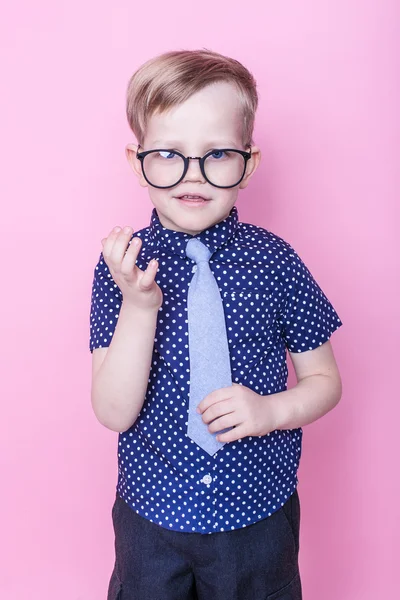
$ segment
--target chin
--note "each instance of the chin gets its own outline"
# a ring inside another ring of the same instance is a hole
[[[234,204],[229,204],[228,206],[214,205],[215,200],[211,200],[209,205],[193,207],[177,207],[177,210],[171,210],[171,206],[166,207],[167,210],[153,202],[157,210],[160,220],[164,227],[178,231],[183,231],[192,235],[196,235],[201,232],[211,227],[226,218],[229,214]]]
[[[221,221],[225,218],[225,214],[215,215],[198,214],[194,215],[189,215],[184,217],[180,216],[173,220],[179,228],[188,232],[194,232],[191,234],[195,235],[198,233],[211,227],[215,224]]]

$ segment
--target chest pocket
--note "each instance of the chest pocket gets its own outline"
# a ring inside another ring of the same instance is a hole
[[[278,306],[277,296],[269,290],[262,289],[240,290],[224,290],[221,295],[225,310],[228,338],[230,346],[248,345],[249,343],[254,342],[254,346],[253,351],[257,352],[265,349],[276,335]]]

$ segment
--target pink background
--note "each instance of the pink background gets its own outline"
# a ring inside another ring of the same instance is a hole
[[[400,93],[399,1],[395,0],[314,0],[246,3],[227,0],[198,2],[119,2],[113,7],[105,1],[31,2],[24,0],[10,2],[0,21],[1,64],[1,256],[2,260],[1,375],[1,538],[0,597],[9,600],[104,600],[114,557],[111,515],[117,472],[117,435],[98,424],[90,406],[89,308],[93,271],[101,249],[100,241],[115,224],[146,227],[151,209],[146,190],[139,187],[124,156],[124,145],[133,139],[125,119],[125,87],[132,72],[150,56],[170,49],[207,47],[240,59],[258,79],[260,102],[255,137],[263,152],[263,162],[250,187],[241,192],[238,205],[241,220],[254,222],[282,236],[296,248],[339,313],[345,325],[331,338],[345,387],[341,404],[323,419],[305,428],[299,487],[302,508],[301,565],[305,600],[371,600],[397,596],[399,516],[398,387],[395,382],[399,333],[399,253],[395,237],[399,222],[395,213],[399,187]]]

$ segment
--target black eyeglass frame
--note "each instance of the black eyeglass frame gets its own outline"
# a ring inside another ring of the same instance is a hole
[[[243,179],[245,175],[248,161],[251,157],[251,145],[250,148],[250,152],[237,149],[225,148],[216,148],[207,153],[202,157],[192,157],[190,156],[186,157],[181,153],[175,150],[163,148],[150,150],[141,152],[137,151],[136,156],[141,162],[142,171],[145,179],[150,186],[160,189],[166,189],[174,187],[182,181],[188,171],[189,165],[189,161],[192,159],[198,160],[200,165],[201,172],[206,181],[215,187],[224,189],[236,187]],[[219,186],[213,183],[207,178],[204,167],[205,161],[211,155],[217,151],[220,152],[235,152],[241,154],[245,160],[243,173],[241,177],[234,185],[226,186]],[[146,175],[144,167],[144,158],[149,154],[156,152],[168,152],[173,153],[181,157],[184,162],[184,169],[181,178],[174,184],[167,186],[157,186],[150,182]],[[139,150],[140,145],[138,147]]]

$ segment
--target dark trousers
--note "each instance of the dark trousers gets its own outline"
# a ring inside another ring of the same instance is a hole
[[[117,495],[112,511],[115,539],[116,559],[108,590],[108,600],[302,600],[300,575],[298,565],[300,514],[299,499],[297,489],[283,507],[268,517],[250,526],[236,530],[206,534],[171,531],[151,522],[137,514]]]

